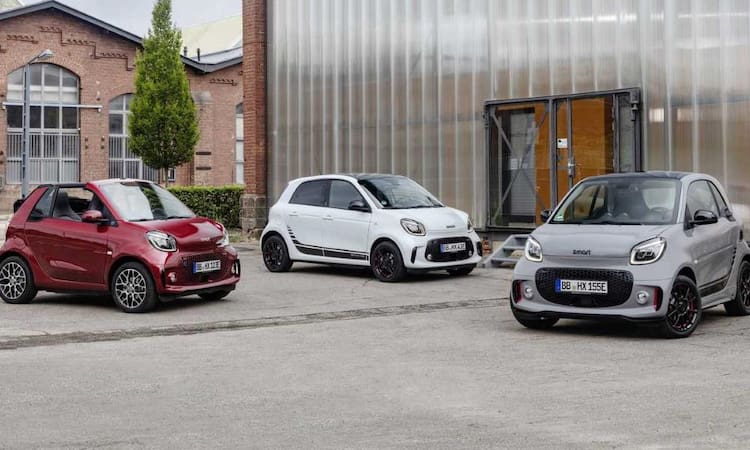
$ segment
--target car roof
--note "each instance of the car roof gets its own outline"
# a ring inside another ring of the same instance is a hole
[[[689,172],[671,171],[648,171],[646,172],[638,172],[616,173],[594,176],[586,178],[586,181],[591,181],[604,180],[616,178],[621,179],[633,178],[640,179],[645,178],[662,179],[666,178],[679,180],[691,176],[699,176],[697,177],[707,176],[702,174]]]
[[[339,173],[337,174],[324,174],[294,179],[289,183],[297,183],[325,179],[346,179],[352,181],[357,181],[386,177],[403,177],[402,175],[371,173]]]

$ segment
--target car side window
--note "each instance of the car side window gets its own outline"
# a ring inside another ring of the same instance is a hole
[[[328,200],[328,194],[330,182],[329,180],[315,180],[302,183],[296,190],[292,196],[289,203],[294,204],[314,206],[324,207],[327,206]]]
[[[711,190],[714,195],[715,199],[718,204],[720,216],[725,217],[726,215],[726,211],[728,210],[728,206],[726,202],[717,187],[713,183],[709,183]]]
[[[81,214],[90,208],[91,203],[96,203],[94,200],[96,197],[93,192],[82,187],[60,187],[57,191],[54,201],[54,206],[52,212],[52,217],[75,221],[81,221]]]
[[[688,189],[687,198],[687,207],[688,219],[692,218],[696,211],[701,210],[707,210],[713,212],[718,218],[719,214],[717,205],[710,187],[707,181],[701,180],[692,183]]]
[[[342,180],[332,180],[331,182],[328,206],[332,208],[343,209],[348,209],[349,205],[352,201],[362,201],[364,204],[364,200],[357,189],[349,182]]]
[[[54,192],[54,188],[47,188],[46,192],[42,195],[35,205],[30,214],[30,216],[33,216],[37,218],[45,217],[49,217],[51,210],[53,196]]]

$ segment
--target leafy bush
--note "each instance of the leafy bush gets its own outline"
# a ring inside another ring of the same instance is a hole
[[[244,192],[244,187],[240,185],[230,185],[228,186],[180,186],[170,187],[169,191],[177,197],[198,215],[211,218],[220,222],[227,228],[240,228],[240,220],[241,198]]]

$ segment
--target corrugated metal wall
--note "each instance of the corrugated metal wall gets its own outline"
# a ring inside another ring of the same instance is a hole
[[[706,171],[726,182],[733,203],[750,204],[750,0],[269,0],[269,194],[274,199],[291,178],[329,172],[394,172],[415,178],[447,203],[470,212],[476,224],[486,223],[485,141],[481,107],[486,99],[507,99],[633,87],[642,87],[644,111],[644,162],[647,168]]]

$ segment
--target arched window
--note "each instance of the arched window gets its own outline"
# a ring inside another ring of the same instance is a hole
[[[158,181],[158,171],[143,164],[142,160],[129,150],[129,129],[130,105],[134,94],[124,94],[113,99],[109,105],[109,178],[134,178]]]
[[[244,138],[243,103],[241,103],[236,106],[236,132],[235,161],[235,182],[238,184],[244,184]]]
[[[30,66],[29,71],[30,85],[29,172],[29,180],[31,184],[37,184],[55,182],[74,182],[79,180],[80,139],[79,126],[79,79],[74,73],[55,65],[38,63]],[[8,135],[7,182],[13,184],[21,183],[21,163],[23,139],[23,67],[9,74],[8,78],[7,111]]]

